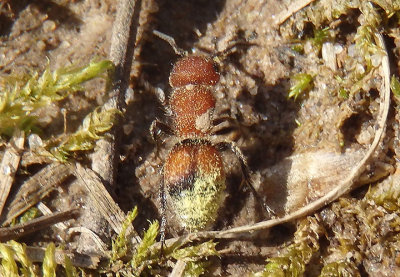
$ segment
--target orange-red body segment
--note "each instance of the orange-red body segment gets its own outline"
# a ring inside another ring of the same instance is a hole
[[[169,104],[173,114],[174,127],[175,131],[179,137],[183,138],[206,135],[210,129],[210,121],[215,104],[215,99],[210,88],[203,86],[185,86],[174,90],[169,100]]]
[[[183,226],[190,230],[202,230],[206,228],[216,220],[217,212],[222,203],[224,198],[225,182],[225,174],[222,160],[219,152],[209,141],[201,140],[186,140],[174,146],[170,152],[164,166],[164,183],[168,194]]]
[[[199,56],[193,55],[191,56],[187,56],[182,58],[176,62],[171,72],[169,80],[171,87],[179,87],[184,86],[189,84],[198,85],[215,85],[219,80],[220,76],[215,67],[215,63],[209,58],[204,56]]]

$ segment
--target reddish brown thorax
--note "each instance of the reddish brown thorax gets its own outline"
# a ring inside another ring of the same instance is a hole
[[[186,87],[181,87],[174,90],[169,103],[173,114],[174,128],[178,136],[182,138],[186,138],[196,136],[203,136],[209,132],[210,128],[210,121],[215,104],[215,99],[210,89],[203,86],[184,86]]]
[[[219,74],[214,63],[210,58],[202,56],[186,56],[177,61],[172,70],[169,78],[170,84],[173,88],[169,103],[171,109],[173,114],[174,128],[177,135],[182,138],[199,137],[203,137],[209,133],[212,113],[215,106],[215,99],[212,92],[211,86],[216,84],[219,80]]]

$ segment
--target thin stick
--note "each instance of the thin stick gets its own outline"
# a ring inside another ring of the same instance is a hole
[[[0,166],[0,215],[1,215],[8,196],[13,182],[15,174],[19,166],[20,161],[25,139],[24,132],[17,132],[12,138],[10,143],[8,144],[1,163]]]
[[[280,25],[284,22],[291,16],[295,13],[297,12],[311,3],[315,1],[316,0],[298,0],[296,1],[291,3],[287,9],[285,9],[277,15],[275,17],[275,23],[276,25]]]
[[[184,276],[184,272],[187,264],[186,263],[186,262],[182,260],[178,260],[175,265],[172,271],[169,276],[170,277],[180,277]]]
[[[139,23],[140,9],[142,0],[120,0],[117,9],[117,13],[113,28],[110,52],[110,58],[115,66],[115,74],[113,80],[113,85],[108,102],[104,105],[104,109],[117,109],[123,112],[125,105],[125,94],[129,84],[131,70],[135,45]],[[106,187],[110,188],[115,186],[119,157],[119,144],[121,131],[121,125],[118,120],[106,139],[99,140],[96,145],[96,150],[91,157],[92,161],[92,169],[101,177],[101,181],[90,184],[99,184],[107,195]],[[104,229],[102,226],[103,219],[101,214],[96,212],[92,209],[87,209],[83,217],[92,219],[84,227],[95,230],[100,229]],[[111,197],[110,199],[103,199],[103,202],[108,203],[113,207],[117,207],[121,212],[115,220],[111,220],[111,225],[114,230],[121,230],[122,223],[125,217],[125,215],[119,208]],[[83,234],[80,240],[82,245],[92,240]],[[95,199],[91,197],[93,200],[90,205],[96,206],[96,202],[99,198]],[[94,188],[86,184],[85,184],[87,188]],[[128,229],[136,234],[132,228]],[[82,174],[86,172],[82,169]],[[105,229],[104,233],[108,233]],[[112,214],[111,218],[115,217]],[[90,174],[90,172],[85,173]]]
[[[37,231],[48,227],[59,222],[65,221],[76,216],[79,212],[79,210],[76,209],[62,212],[57,212],[50,215],[43,216],[29,221],[26,223],[11,227],[0,228],[0,241],[6,241],[19,238],[20,237]]]
[[[69,250],[56,249],[55,254],[55,262],[58,264],[65,264],[65,257],[68,257],[70,260],[72,265],[76,267],[81,267],[94,269],[98,268],[100,261],[101,256],[89,255],[85,255],[80,253],[68,251]],[[28,246],[26,248],[26,253],[29,259],[33,262],[43,262],[46,248]],[[17,258],[18,260],[18,256],[14,256]]]
[[[121,111],[123,111],[125,104],[124,98],[129,82],[131,66],[132,66],[134,49],[140,10],[141,0],[120,0],[118,5],[116,18],[113,27],[113,31],[111,41],[110,58],[116,67],[113,83],[113,87],[108,101],[104,106],[105,109],[112,109],[116,108]],[[100,175],[110,186],[114,186],[118,160],[119,160],[118,137],[120,127],[118,122],[110,135],[105,139],[100,140],[97,144],[97,150],[92,156],[92,169]]]

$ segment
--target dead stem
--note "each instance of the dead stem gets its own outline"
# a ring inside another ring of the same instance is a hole
[[[186,262],[182,260],[178,260],[175,265],[172,271],[169,275],[169,277],[179,277],[184,276],[185,266],[186,268]]]
[[[22,151],[24,147],[25,136],[23,131],[18,131],[12,138],[6,149],[2,160],[0,166],[0,215],[1,215],[8,196],[13,183],[15,174],[17,171],[21,157]]]
[[[302,9],[311,3],[315,1],[316,0],[298,0],[296,1],[291,3],[287,9],[283,9],[275,18],[275,24],[278,26],[282,24],[284,22],[295,13]]]
[[[88,205],[94,207],[85,211],[84,217],[92,219],[84,226],[93,229],[98,230],[102,229],[103,215],[116,233],[120,232],[125,216],[123,212],[109,195],[107,189],[114,187],[116,179],[117,167],[119,160],[119,151],[120,131],[121,127],[120,120],[117,120],[115,126],[105,139],[99,140],[96,145],[96,150],[91,156],[93,173],[83,169],[77,168],[78,175],[84,185],[89,191],[89,197]],[[137,36],[141,4],[142,0],[120,0],[117,9],[116,18],[114,22],[111,41],[110,58],[115,66],[115,71],[109,101],[102,107],[105,109],[117,109],[123,113],[125,106],[125,93],[128,87],[133,59],[135,41]],[[84,233],[81,237],[81,245],[85,245],[87,240],[91,241]],[[133,231],[133,235],[137,235],[133,228],[129,228],[128,233]],[[83,176],[91,176],[90,180],[81,177]],[[103,206],[104,202],[109,205]],[[98,214],[96,210],[102,211]],[[92,195],[95,192],[99,194]],[[113,210],[114,214],[110,213]],[[100,176],[101,180],[97,177]]]
[[[70,210],[62,212],[57,212],[50,215],[46,215],[29,221],[26,223],[21,224],[11,227],[0,228],[0,241],[6,241],[19,238],[20,237],[37,231],[48,227],[59,222],[61,222],[77,216],[80,211],[76,209],[72,209],[74,210]]]
[[[131,0],[120,0],[118,5],[116,18],[114,23],[111,41],[110,58],[116,67],[113,83],[113,87],[110,93],[110,98],[104,106],[105,109],[116,109],[123,111],[125,104],[125,93],[128,87],[130,76],[130,72],[133,59],[134,47],[139,21],[141,1]],[[114,186],[117,166],[119,161],[118,136],[121,132],[118,131],[121,125],[117,122],[113,130],[106,139],[99,140],[97,144],[97,151],[92,156],[92,169],[99,174],[106,183],[112,187]]]
[[[35,174],[21,185],[17,193],[2,216],[2,220],[4,220],[3,226],[10,224],[12,220],[26,211],[44,198],[53,190],[70,176],[72,175],[72,168],[69,164],[52,163]]]
[[[65,264],[65,257],[67,257],[71,260],[71,264],[76,267],[89,268],[93,269],[97,268],[101,257],[92,255],[86,255],[78,253],[60,249],[56,249],[55,254],[55,262],[58,264]],[[26,253],[29,259],[33,262],[42,262],[44,258],[46,248],[28,246],[26,248]]]

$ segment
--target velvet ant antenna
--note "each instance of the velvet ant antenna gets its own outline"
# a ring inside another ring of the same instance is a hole
[[[156,30],[153,30],[153,34],[165,41],[171,46],[176,54],[182,56],[187,56],[188,54],[188,52],[178,47],[173,37],[163,33]]]

